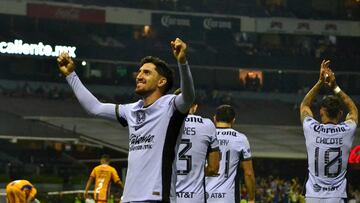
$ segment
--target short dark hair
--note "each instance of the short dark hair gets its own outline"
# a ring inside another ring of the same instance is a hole
[[[340,100],[337,96],[331,95],[327,96],[324,96],[320,104],[320,107],[323,107],[327,113],[327,115],[331,118],[336,118],[339,114],[342,109],[342,104]]]
[[[156,68],[155,69],[160,75],[166,78],[167,82],[165,86],[164,93],[165,94],[172,88],[173,84],[174,76],[174,72],[172,68],[170,68],[168,64],[164,61],[156,57],[152,56],[147,56],[140,60],[140,67],[144,65],[146,63],[152,63],[154,64]]]
[[[235,111],[233,107],[229,105],[220,105],[216,110],[216,121],[222,122],[231,123],[235,117]]]
[[[106,161],[109,162],[110,162],[110,156],[107,154],[103,154],[101,157],[101,159]]]

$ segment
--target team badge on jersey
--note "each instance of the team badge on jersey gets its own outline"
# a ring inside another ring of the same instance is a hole
[[[141,110],[137,110],[139,111],[136,111],[136,123],[139,124],[143,123],[145,121],[146,115],[145,117],[145,112]]]
[[[321,190],[321,186],[317,184],[315,184],[314,183],[313,188],[315,192],[319,192]]]

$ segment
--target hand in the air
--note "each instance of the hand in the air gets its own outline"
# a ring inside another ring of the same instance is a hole
[[[173,41],[171,41],[171,46],[173,53],[173,54],[177,61],[181,64],[185,64],[186,62],[186,51],[187,47],[186,43],[184,43],[181,39],[177,38]]]
[[[57,60],[60,72],[65,76],[69,75],[70,73],[74,71],[75,66],[73,61],[71,57],[70,57],[68,53],[64,52],[63,52],[58,56]]]

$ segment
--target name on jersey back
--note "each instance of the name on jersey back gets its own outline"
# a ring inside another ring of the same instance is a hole
[[[188,122],[199,123],[203,124],[203,119],[200,117],[186,117],[185,120],[185,122]],[[189,135],[196,135],[196,128],[194,127],[184,127],[184,134]]]
[[[218,131],[217,134],[218,135],[231,136],[236,137],[237,133],[234,131]],[[228,145],[230,141],[226,139],[224,139],[218,138],[219,145],[222,146],[228,146]]]
[[[346,128],[343,126],[327,127],[321,124],[319,125],[314,125],[314,131],[318,133],[318,134],[322,133],[327,134],[333,134],[337,133],[346,132]],[[331,145],[335,144],[338,145],[342,145],[343,143],[343,138],[341,137],[330,137],[316,136],[316,140],[315,138],[316,143],[323,144]]]

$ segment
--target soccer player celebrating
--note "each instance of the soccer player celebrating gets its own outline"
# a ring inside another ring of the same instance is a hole
[[[98,203],[106,203],[108,200],[110,194],[111,182],[112,180],[122,191],[124,187],[119,177],[117,172],[114,168],[109,165],[110,163],[110,157],[107,155],[103,155],[100,160],[101,165],[98,166],[93,169],[88,180],[85,190],[84,196],[86,200],[88,197],[88,192],[90,187],[95,180],[94,200]]]
[[[236,203],[240,202],[240,195],[239,180],[240,176],[239,171],[239,164],[243,168],[245,183],[248,194],[248,202],[254,203],[255,195],[255,178],[251,156],[251,152],[249,143],[245,135],[234,130],[232,127],[235,121],[235,112],[232,106],[228,105],[222,105],[217,108],[214,118],[217,133],[217,137],[221,154],[221,160],[220,164],[219,175],[215,177],[206,177],[206,191],[208,196],[207,203]]]
[[[180,147],[178,153],[176,165],[177,165],[177,181],[176,185],[177,199],[176,203],[205,203],[205,189],[204,187],[205,175],[210,176],[217,175],[219,167],[219,158],[220,158],[218,142],[216,136],[216,128],[210,119],[203,118],[194,114],[197,110],[199,102],[195,101],[189,111],[189,115],[186,117],[182,134]],[[178,90],[174,94],[178,94],[182,91]],[[207,158],[207,165],[205,168],[206,156]]]
[[[101,103],[85,88],[74,71],[74,63],[67,53],[62,53],[57,59],[61,73],[66,76],[66,79],[73,90],[80,103],[90,114],[119,121],[124,126],[128,126],[129,132],[129,144],[128,167],[123,197],[123,203],[134,202],[152,202],[156,201],[169,202],[171,199],[176,201],[176,192],[175,188],[176,178],[176,166],[174,161],[178,145],[177,141],[181,127],[195,96],[195,92],[192,78],[189,66],[186,59],[186,51],[187,45],[177,37],[171,44],[172,52],[178,63],[182,93],[180,95],[166,94],[172,88],[173,80],[173,71],[165,62],[155,57],[146,57],[141,60],[139,72],[136,77],[136,85],[135,92],[143,97],[142,99],[133,103],[120,105],[108,103]]]
[[[330,61],[323,60],[321,64],[320,69],[320,76],[317,82],[307,94],[301,103],[300,112],[306,143],[308,158],[308,167],[309,175],[306,185],[306,202],[311,203],[315,202],[338,203],[344,202],[344,199],[347,198],[346,189],[346,180],[347,162],[354,135],[358,121],[358,112],[356,106],[349,96],[340,89],[336,82],[335,75],[329,67]],[[313,102],[323,85],[333,90],[335,95],[325,96],[322,100],[320,106],[320,115],[321,123],[313,118],[313,114],[311,108]],[[341,107],[343,102],[348,113],[344,122],[340,122],[343,115]]]
[[[37,191],[36,189],[29,181],[25,180],[16,180],[9,183],[6,187],[6,193],[7,203],[29,203],[35,200],[37,202],[38,202],[35,198]]]

